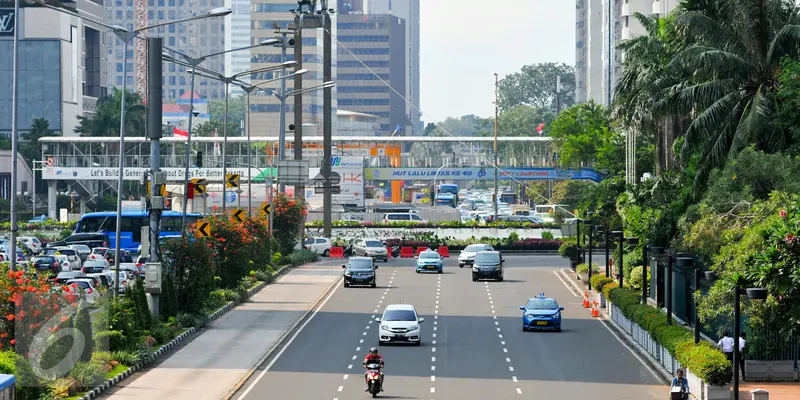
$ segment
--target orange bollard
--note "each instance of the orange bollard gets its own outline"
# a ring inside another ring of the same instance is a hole
[[[599,314],[595,306],[592,306],[591,312],[591,316],[594,317],[599,317]]]

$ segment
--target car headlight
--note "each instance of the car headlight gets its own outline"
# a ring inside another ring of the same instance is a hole
[[[389,329],[389,327],[387,325],[383,324],[382,326],[381,324],[381,329],[384,330],[388,331]]]
[[[413,331],[419,329],[419,325],[413,325],[408,328],[410,330],[408,331]]]
[[[480,270],[477,266],[473,266],[472,268],[473,272],[479,272]]]
[[[554,317],[552,318],[559,319],[561,318],[561,316],[560,312],[558,312],[552,316]]]
[[[353,276],[352,275],[352,273],[350,272],[346,272],[345,271],[344,276],[349,277]]]

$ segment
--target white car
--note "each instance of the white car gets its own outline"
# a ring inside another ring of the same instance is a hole
[[[465,249],[461,251],[458,258],[458,262],[459,268],[463,268],[466,265],[472,265],[474,262],[476,254],[481,251],[494,251],[494,249],[491,245],[485,244],[471,244],[473,245],[468,245]]]
[[[305,246],[307,249],[325,257],[329,256],[332,245],[329,238],[321,238],[307,238],[305,241]]]
[[[56,247],[54,255],[66,255],[69,261],[72,268],[75,269],[81,269],[82,263],[79,254],[75,249],[68,247]]]
[[[29,249],[32,253],[37,254],[41,252],[43,247],[41,243],[38,238],[34,237],[18,237],[18,241],[19,241]]]
[[[62,272],[68,272],[72,270],[72,268],[69,260],[67,255],[54,255],[53,258],[54,256],[57,262],[58,262]]]
[[[119,274],[120,278],[120,282],[119,289],[120,293],[125,293],[128,286],[132,285],[133,283],[130,278],[128,271],[120,269]],[[116,269],[107,269],[101,272],[107,276],[110,284],[110,290],[114,290],[116,287]]]
[[[81,290],[84,294],[86,301],[90,304],[94,304],[96,300],[98,293],[97,289],[95,286],[95,280],[92,278],[78,278],[76,279],[72,279],[66,282],[66,285],[76,284],[77,288]]]
[[[421,345],[421,332],[420,325],[425,319],[419,317],[413,305],[403,304],[395,304],[393,305],[387,305],[381,318],[376,318],[376,322],[380,323],[378,334],[380,344],[395,343],[412,343],[418,346]]]

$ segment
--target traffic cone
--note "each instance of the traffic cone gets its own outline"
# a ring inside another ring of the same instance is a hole
[[[588,300],[588,294],[584,293],[583,306],[585,308],[590,308],[591,306]]]
[[[591,316],[594,317],[599,317],[599,314],[596,308],[596,305],[593,305],[591,309]]]

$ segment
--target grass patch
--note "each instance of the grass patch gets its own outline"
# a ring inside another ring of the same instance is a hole
[[[112,370],[105,374],[105,380],[113,379],[114,377],[130,368],[121,364],[117,364]]]

